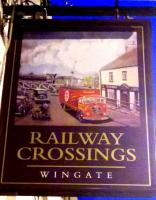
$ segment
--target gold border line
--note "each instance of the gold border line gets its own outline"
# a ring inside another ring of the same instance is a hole
[[[12,92],[13,83],[12,85],[13,81],[13,78],[15,66],[15,62],[14,61],[15,61],[15,57],[17,46],[17,40],[15,40],[15,45],[14,43],[15,47],[13,57],[13,66],[12,70],[11,79],[10,91],[9,96],[9,100],[8,111],[7,116],[6,131],[4,145],[4,151],[2,164],[1,179],[1,183],[3,182],[4,168],[5,163],[6,151],[7,141],[8,131],[9,121],[10,113],[11,101],[10,101],[13,90]]]
[[[106,169],[109,168],[109,169],[111,168],[114,169],[112,168],[117,169],[122,169],[127,167],[123,166],[69,166],[57,165],[59,166],[53,165],[27,165],[28,168],[43,168],[41,167],[50,168],[102,168]]]
[[[145,98],[144,97],[145,101],[145,115],[146,125],[146,129],[147,135],[146,133],[147,141],[147,149],[148,163],[148,167],[149,179],[149,183],[151,187],[151,173],[150,160],[149,145],[149,133],[148,122],[147,107],[147,95],[146,90],[147,92],[146,78],[145,63],[145,53],[144,38],[144,30],[143,26],[141,30],[142,32],[142,41],[143,39],[142,43],[143,49],[142,47],[143,55],[143,60],[144,76],[144,84]]]
[[[11,184],[18,185],[18,184],[22,185],[26,184],[33,185],[63,185],[63,186],[67,185],[82,186],[80,185],[89,186],[130,186],[134,187],[138,186],[139,187],[146,186],[146,187],[150,185],[146,184],[117,184],[109,183],[111,184],[103,183],[87,183],[81,182],[83,183],[79,182],[77,183],[73,182],[69,183],[63,182],[65,183],[61,183],[55,182],[57,183],[52,182],[54,183],[40,182],[41,183],[37,182],[33,182],[35,183],[29,182],[24,182],[26,183],[20,182],[4,182],[1,184]]]
[[[147,91],[146,76],[146,72],[145,68],[146,70],[145,63],[145,51],[144,38],[145,40],[144,35],[144,27],[142,26],[131,26],[137,29],[141,28],[139,29],[141,29],[141,34],[142,38],[141,36],[142,44],[142,58],[143,70],[143,74],[144,86],[143,84],[144,90],[144,101],[145,107],[144,105],[145,109],[145,115],[146,127],[145,125],[146,131],[146,135],[147,141],[146,139],[147,145],[147,159],[148,169],[149,181],[148,179],[149,183],[149,186],[151,186],[151,171],[150,160],[149,145],[149,134],[148,121],[147,106]]]

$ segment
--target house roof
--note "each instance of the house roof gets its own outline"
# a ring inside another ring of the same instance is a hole
[[[106,65],[101,68],[100,71],[111,69],[115,69],[128,67],[137,66],[138,64],[137,53],[137,49],[135,49],[137,48],[133,49],[130,51],[122,55],[118,58]]]

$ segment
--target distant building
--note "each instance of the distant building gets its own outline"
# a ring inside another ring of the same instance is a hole
[[[56,79],[56,84],[64,85],[68,86],[71,85],[69,86],[73,85],[71,86],[75,85],[74,86],[79,84],[80,79],[72,76],[57,76]]]
[[[46,77],[46,81],[50,83],[53,83],[54,85],[57,75],[58,74],[48,74],[47,72]]]
[[[123,107],[127,109],[134,110],[138,110],[140,106],[139,99],[139,90],[138,69],[137,50],[138,49],[134,48],[133,49],[120,56],[120,57],[100,69],[100,76],[101,88],[102,96],[106,97],[108,103],[117,107]]]

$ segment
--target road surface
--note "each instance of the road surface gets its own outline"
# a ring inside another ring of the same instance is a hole
[[[32,119],[31,114],[31,112],[29,113],[24,117],[15,117],[15,124],[18,125],[38,125],[47,126],[45,125],[52,126],[130,126],[134,127],[139,126],[139,116],[136,114],[115,109],[108,108],[108,114],[110,118],[109,120],[100,122],[94,122],[88,121],[81,123],[75,116],[75,114],[76,113],[67,111],[69,112],[64,111],[60,105],[59,101],[58,96],[52,96],[51,94],[50,98],[50,102],[49,107],[51,119],[49,120],[36,120]]]

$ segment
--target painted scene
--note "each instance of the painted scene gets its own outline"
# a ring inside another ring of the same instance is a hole
[[[131,32],[53,32],[45,34],[41,33],[32,38],[29,38],[30,33],[26,35],[22,42],[22,47],[19,74],[15,107],[15,125],[37,125],[60,126],[123,126],[140,127],[140,100],[139,87],[138,64],[137,37],[137,32]]]

